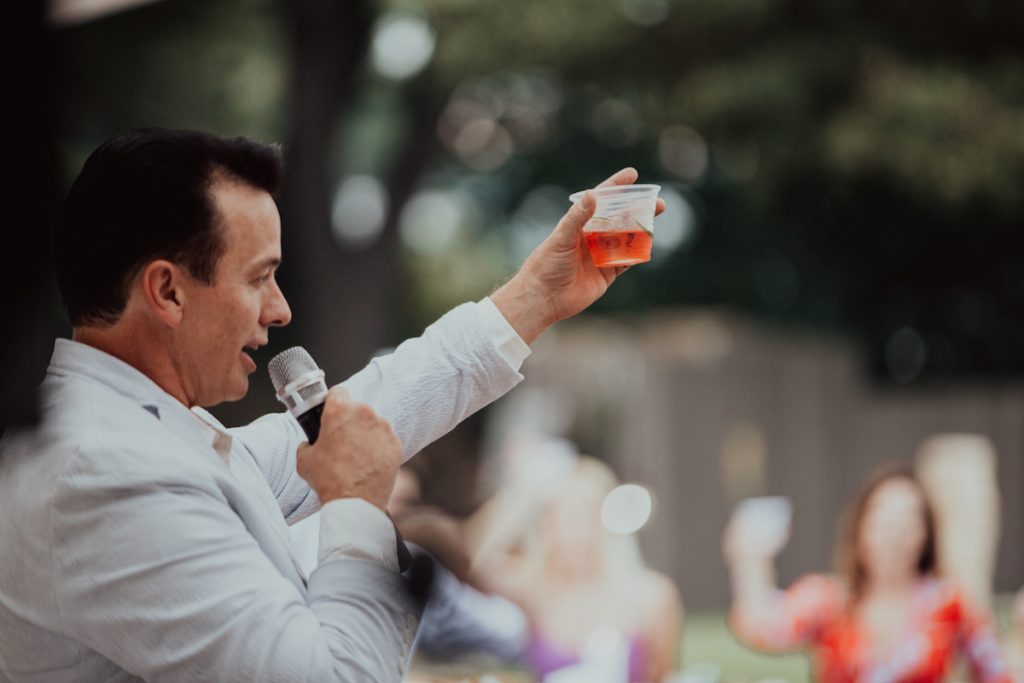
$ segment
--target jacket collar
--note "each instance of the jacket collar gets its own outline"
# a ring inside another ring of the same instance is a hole
[[[227,462],[230,453],[232,438],[222,424],[206,411],[198,408],[191,410],[164,390],[140,370],[108,353],[86,344],[68,339],[58,338],[55,342],[54,350],[47,372],[47,377],[78,376],[106,386],[143,408],[183,436],[191,436],[200,440],[205,447],[211,447]]]

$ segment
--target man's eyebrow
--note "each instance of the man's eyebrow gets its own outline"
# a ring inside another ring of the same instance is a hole
[[[268,268],[278,268],[283,260],[279,257],[268,257],[253,264],[250,269],[253,272],[257,272],[262,271]]]

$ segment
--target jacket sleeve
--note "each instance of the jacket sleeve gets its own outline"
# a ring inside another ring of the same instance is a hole
[[[492,302],[485,300],[458,306],[427,328],[421,336],[407,340],[389,354],[373,359],[367,367],[342,383],[354,399],[366,403],[391,423],[403,446],[403,460],[407,460],[427,445],[447,433],[468,416],[505,394],[524,378],[501,349],[490,331],[495,324],[507,326]],[[295,472],[295,450],[305,438],[295,421],[286,412],[266,416],[244,427],[231,430],[233,437],[241,441],[263,472],[289,523],[293,523],[316,511],[319,504],[307,485]]]

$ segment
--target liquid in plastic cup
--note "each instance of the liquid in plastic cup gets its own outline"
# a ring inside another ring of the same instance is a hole
[[[594,214],[584,227],[583,232],[594,263],[599,267],[625,266],[650,261],[653,238],[653,226],[656,206],[660,185],[638,184],[596,188],[591,190],[596,200],[596,208]],[[570,200],[575,203],[581,200],[585,191],[579,191],[570,196]]]

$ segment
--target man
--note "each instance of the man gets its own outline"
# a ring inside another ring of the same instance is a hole
[[[267,344],[269,328],[287,324],[292,314],[274,278],[281,260],[280,221],[273,197],[281,172],[277,149],[245,139],[226,140],[200,132],[145,129],[118,135],[91,154],[66,199],[55,240],[58,283],[73,326],[72,340],[58,340],[42,389],[44,421],[35,433],[8,434],[0,443],[0,674],[12,681],[399,681],[417,625],[417,612],[398,574],[393,527],[383,511],[400,462],[515,385],[529,345],[546,327],[585,308],[605,291],[621,270],[597,270],[581,246],[579,232],[594,208],[592,196],[572,208],[512,279],[486,300],[459,307],[328,394],[318,441],[310,447],[288,414],[268,415],[243,428],[228,430],[201,408],[244,396],[255,365],[245,350]],[[307,580],[296,564],[288,544],[287,525],[321,509],[319,564]],[[608,180],[620,184],[636,180],[628,168]]]

